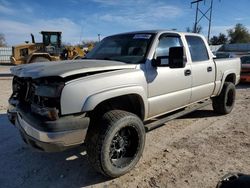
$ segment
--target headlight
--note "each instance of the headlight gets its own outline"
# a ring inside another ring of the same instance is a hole
[[[15,75],[13,78],[12,85],[12,89],[13,93],[18,92],[20,89],[20,84],[17,77]]]
[[[57,83],[59,84],[47,85],[42,85],[36,86],[35,93],[35,95],[43,97],[50,97],[55,98],[60,97],[61,92],[64,86],[64,83]]]
[[[31,104],[31,111],[34,113],[46,118],[50,120],[54,120],[58,119],[61,112],[60,109],[60,98],[62,90],[65,85],[64,81],[60,78],[54,77],[50,77],[52,78],[46,78],[38,79],[33,81],[33,87],[34,89],[33,96]]]
[[[59,118],[58,114],[58,110],[54,107],[54,108],[47,107],[43,107],[32,104],[31,105],[31,111],[39,115],[47,118],[48,119],[53,121],[58,119]]]

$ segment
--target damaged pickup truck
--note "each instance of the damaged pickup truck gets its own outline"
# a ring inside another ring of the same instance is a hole
[[[18,66],[11,69],[13,76],[13,93],[9,100],[8,118],[19,129],[23,139],[27,144],[37,149],[45,151],[61,151],[85,143],[88,157],[90,162],[96,170],[110,177],[118,177],[130,171],[137,163],[142,155],[145,141],[145,132],[163,124],[168,120],[191,111],[192,107],[211,101],[214,111],[220,114],[227,114],[232,111],[235,101],[235,86],[240,80],[240,60],[236,58],[216,60],[210,50],[205,38],[199,34],[183,33],[171,31],[158,30],[156,31],[144,31],[119,34],[107,37],[100,42],[84,59],[71,61],[37,63]]]

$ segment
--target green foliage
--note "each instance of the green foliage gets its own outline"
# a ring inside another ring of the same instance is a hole
[[[228,30],[228,35],[230,44],[231,43],[246,43],[250,42],[250,34],[247,28],[242,24],[238,23],[239,24],[236,24],[234,28]]]
[[[228,39],[225,34],[221,33],[217,36],[213,36],[210,40],[209,43],[212,45],[217,45],[226,44],[228,41]]]

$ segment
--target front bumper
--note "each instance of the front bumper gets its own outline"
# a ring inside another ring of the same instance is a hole
[[[14,125],[15,125],[15,121],[17,117],[17,114],[16,107],[11,104],[10,103],[7,111],[7,115],[10,122]]]
[[[89,124],[89,118],[84,115],[74,115],[70,116],[62,117],[55,121],[44,121],[40,118],[19,109],[16,114],[15,122],[15,126],[19,129],[22,137],[25,142],[32,147],[43,151],[50,152],[62,151],[76,146],[81,144],[84,142]],[[10,115],[14,116],[13,113]]]

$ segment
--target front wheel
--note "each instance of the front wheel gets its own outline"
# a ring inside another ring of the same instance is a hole
[[[229,82],[225,82],[223,86],[222,90],[219,96],[215,97],[212,99],[212,103],[214,111],[220,114],[227,114],[231,112],[234,106],[235,102],[235,98],[236,92],[235,85],[233,83]]]
[[[145,129],[143,124],[141,120],[135,115],[131,113],[119,110],[113,110],[104,114],[100,120],[98,125],[91,125],[95,127],[90,127],[86,140],[86,146],[89,162],[94,166],[96,170],[109,177],[118,177],[132,170],[139,160],[142,154],[144,148],[145,140]]]

